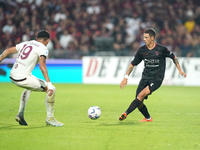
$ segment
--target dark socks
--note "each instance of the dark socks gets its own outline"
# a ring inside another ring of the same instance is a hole
[[[130,105],[128,109],[127,108],[126,113],[127,115],[137,108],[141,103],[141,101],[136,98]]]
[[[150,117],[150,115],[145,105],[143,105],[142,108],[139,109],[139,111],[143,114],[146,119],[149,119]]]

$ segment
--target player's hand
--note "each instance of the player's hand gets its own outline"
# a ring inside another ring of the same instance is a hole
[[[127,84],[127,79],[125,77],[120,84],[120,88],[123,89]]]
[[[53,93],[54,86],[50,83],[52,82],[47,82],[48,91],[47,89],[48,96],[51,96]]]
[[[51,89],[49,89],[47,90],[48,96],[51,96],[53,94],[53,90]]]
[[[185,72],[181,71],[179,71],[180,75],[183,75],[181,76],[186,77],[187,76]]]

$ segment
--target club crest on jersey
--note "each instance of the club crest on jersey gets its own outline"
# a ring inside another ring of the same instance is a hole
[[[158,57],[159,53],[158,50],[157,52],[156,50],[155,53]]]
[[[18,64],[16,64],[14,68],[16,69],[18,66]]]

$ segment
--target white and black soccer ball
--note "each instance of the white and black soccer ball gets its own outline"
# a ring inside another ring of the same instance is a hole
[[[91,106],[88,110],[88,116],[89,118],[94,120],[98,119],[101,115],[101,109],[97,106]]]

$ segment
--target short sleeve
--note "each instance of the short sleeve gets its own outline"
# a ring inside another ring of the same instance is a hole
[[[24,46],[25,42],[21,42],[23,43],[16,44],[16,48],[17,52]]]
[[[175,58],[175,54],[174,56],[173,52],[170,51],[165,47],[163,51],[163,53],[165,57],[170,57],[168,58],[174,59]]]
[[[48,55],[48,49],[44,46],[45,47],[41,47],[38,54],[39,56],[43,56],[47,57]]]
[[[133,66],[137,66],[142,60],[142,58],[139,52],[139,50],[138,50],[134,58],[131,62],[131,63]]]

